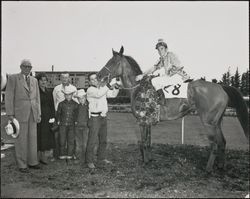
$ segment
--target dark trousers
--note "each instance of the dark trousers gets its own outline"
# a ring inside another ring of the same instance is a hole
[[[76,158],[80,160],[83,164],[85,161],[86,151],[88,135],[88,128],[87,126],[84,126],[80,127],[76,127],[75,130],[75,142],[76,146],[75,153]]]
[[[89,120],[89,132],[87,144],[86,155],[86,162],[89,163],[93,163],[94,159],[94,151],[95,145],[99,142],[97,153],[97,161],[102,160],[106,158],[107,137],[107,121],[106,117],[103,117],[99,116],[97,117],[91,117]]]
[[[53,150],[53,154],[54,158],[58,158],[60,154],[59,155],[60,147],[59,134],[59,130],[58,130],[54,132],[55,144],[55,148]]]
[[[59,127],[59,131],[60,137],[59,135],[60,145],[60,156],[66,155],[71,156],[73,156],[74,148],[74,141],[75,137],[74,132],[74,126],[72,125],[70,126],[61,126]]]

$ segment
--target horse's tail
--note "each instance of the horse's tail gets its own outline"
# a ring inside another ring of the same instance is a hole
[[[244,131],[245,135],[249,142],[249,119],[248,108],[245,101],[244,100],[242,95],[238,89],[234,87],[230,86],[222,86],[224,90],[227,94],[229,98],[229,101],[228,106],[235,108],[236,108],[236,111],[238,119],[239,120]]]

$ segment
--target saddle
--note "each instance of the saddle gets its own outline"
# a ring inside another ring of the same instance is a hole
[[[160,114],[160,110],[159,99],[158,95],[151,82],[151,79],[155,76],[146,76],[148,75],[144,76],[134,94],[134,106],[136,117],[138,121],[141,125],[155,125],[158,123]]]

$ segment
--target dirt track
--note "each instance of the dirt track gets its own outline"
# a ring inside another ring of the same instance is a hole
[[[147,166],[142,165],[141,158],[137,142],[139,138],[139,134],[134,131],[136,124],[133,118],[130,114],[118,113],[111,113],[109,123],[109,134],[108,159],[112,161],[114,165],[100,165],[96,170],[92,171],[85,167],[81,167],[70,162],[68,164],[64,161],[57,161],[43,167],[42,170],[34,170],[30,173],[26,175],[22,174],[17,170],[13,154],[13,148],[6,152],[6,156],[1,163],[1,196],[4,197],[232,197],[237,198],[245,196],[249,189],[249,150],[246,150],[248,146],[243,133],[236,118],[228,117],[224,119],[223,127],[226,131],[225,135],[227,140],[228,146],[226,153],[226,170],[223,172],[216,170],[213,175],[207,175],[204,169],[207,162],[209,150],[205,132],[197,117],[190,116],[185,119],[186,126],[185,143],[189,145],[180,145],[180,120],[160,124],[153,128],[152,136],[153,146],[152,144],[153,161]]]

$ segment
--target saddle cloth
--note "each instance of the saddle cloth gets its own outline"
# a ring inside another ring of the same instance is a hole
[[[171,98],[187,98],[187,91],[188,83],[184,83],[180,76],[177,74],[170,77],[169,76],[168,81],[165,85],[165,81],[162,90],[163,88],[164,94],[166,99]]]
[[[136,90],[134,94],[134,105],[135,113],[139,123],[142,124],[150,124],[155,125],[157,124],[159,120],[160,110],[160,106],[158,103],[158,95],[154,87],[151,82],[152,77],[150,76],[146,76],[141,80],[140,85]],[[183,83],[183,81],[179,75],[174,75],[174,76],[161,79],[161,81],[165,80],[164,81],[162,85],[166,85],[161,89],[163,89],[165,96],[167,99],[172,98],[187,98],[187,83]],[[172,84],[168,84],[169,81]],[[166,82],[166,78],[168,82],[167,83]]]

